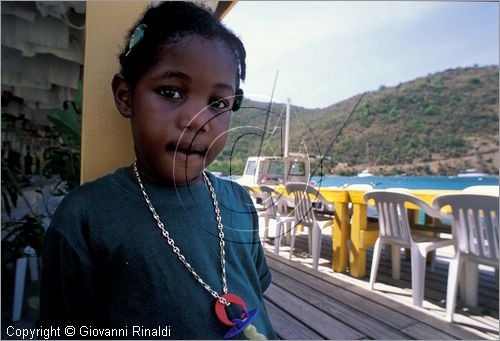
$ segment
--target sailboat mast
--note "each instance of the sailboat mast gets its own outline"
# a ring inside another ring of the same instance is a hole
[[[285,128],[285,138],[284,153],[284,157],[288,157],[289,151],[289,138],[290,118],[290,98],[288,98],[287,101],[286,111]]]
[[[369,145],[370,144],[366,143],[366,166],[368,169],[369,165]]]

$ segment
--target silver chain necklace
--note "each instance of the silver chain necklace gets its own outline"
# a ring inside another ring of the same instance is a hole
[[[229,306],[231,304],[225,298],[220,295],[214,290],[197,274],[180,250],[175,244],[174,240],[170,236],[155,209],[149,197],[146,192],[139,174],[137,166],[137,161],[134,161],[133,168],[134,172],[144,198],[154,218],[159,229],[167,241],[167,244],[171,246],[172,250],[177,256],[178,258],[191,274],[202,286],[206,290],[216,299],[225,306]],[[215,191],[210,180],[204,171],[202,172],[205,182],[209,189],[213,203],[217,222],[220,251],[221,266],[222,272],[222,282],[223,286],[222,290],[224,294],[228,293],[226,277],[225,260],[225,252],[224,247],[225,247],[223,227],[220,211],[216,197]]]

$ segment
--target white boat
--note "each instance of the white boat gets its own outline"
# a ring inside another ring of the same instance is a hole
[[[471,168],[460,172],[457,176],[458,177],[482,177],[489,176],[489,174],[483,172],[479,172],[476,168]]]
[[[359,177],[370,177],[375,176],[371,173],[370,172],[368,168],[365,169],[356,175]]]
[[[308,157],[302,154],[296,154],[290,153],[287,157],[271,156],[250,156],[247,160],[243,176],[236,180],[240,184],[249,186],[254,185],[276,185],[283,184],[287,182],[307,182],[309,178],[310,168],[310,162]]]
[[[283,156],[250,156],[247,160],[243,176],[234,181],[247,186],[258,185],[275,185],[284,184],[288,182],[308,182],[310,174],[310,160],[308,155],[300,153],[293,153],[289,152],[290,103],[288,99],[286,110],[285,141],[284,152]]]
[[[489,176],[490,174],[483,172],[478,169],[479,167],[481,170],[486,169],[484,162],[482,158],[479,154],[477,149],[476,142],[474,142],[473,149],[474,160],[473,163],[476,168],[471,168],[460,171],[457,177],[482,177]]]
[[[368,166],[369,164],[369,146],[367,142],[366,145],[366,165],[368,167],[356,175],[359,177],[370,177],[374,176],[369,170]]]

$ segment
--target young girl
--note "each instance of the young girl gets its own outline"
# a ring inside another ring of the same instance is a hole
[[[130,31],[126,46],[120,56],[121,70],[112,81],[115,103],[120,113],[131,120],[136,160],[132,165],[79,187],[66,197],[54,216],[44,244],[40,326],[61,326],[61,337],[85,337],[201,339],[244,338],[276,338],[264,305],[263,293],[272,281],[258,236],[258,220],[247,193],[235,183],[217,178],[204,170],[223,149],[232,111],[238,110],[242,97],[239,81],[245,78],[245,50],[240,40],[206,10],[191,3],[165,2],[146,11],[143,17]]]

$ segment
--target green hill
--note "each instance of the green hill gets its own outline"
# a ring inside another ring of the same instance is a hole
[[[482,157],[483,168],[493,173],[498,173],[499,89],[499,77],[498,66],[450,69],[392,87],[381,86],[379,91],[367,92],[328,155],[323,155],[358,100],[361,94],[325,108],[317,109],[308,109],[296,106],[291,107],[290,151],[295,152],[306,152],[311,155],[329,157],[322,169],[325,174],[353,174],[366,166],[365,146],[368,142],[370,167],[376,174],[397,174],[402,173],[418,175],[432,174],[453,175],[463,168],[475,167],[472,154],[474,147]],[[231,174],[241,174],[246,158],[251,155],[257,155],[266,118],[268,104],[245,100],[242,109],[234,114],[226,148],[210,168],[228,173],[231,165]],[[268,121],[266,138],[263,144],[262,155],[282,154],[282,135],[284,139],[285,104],[274,103]]]

